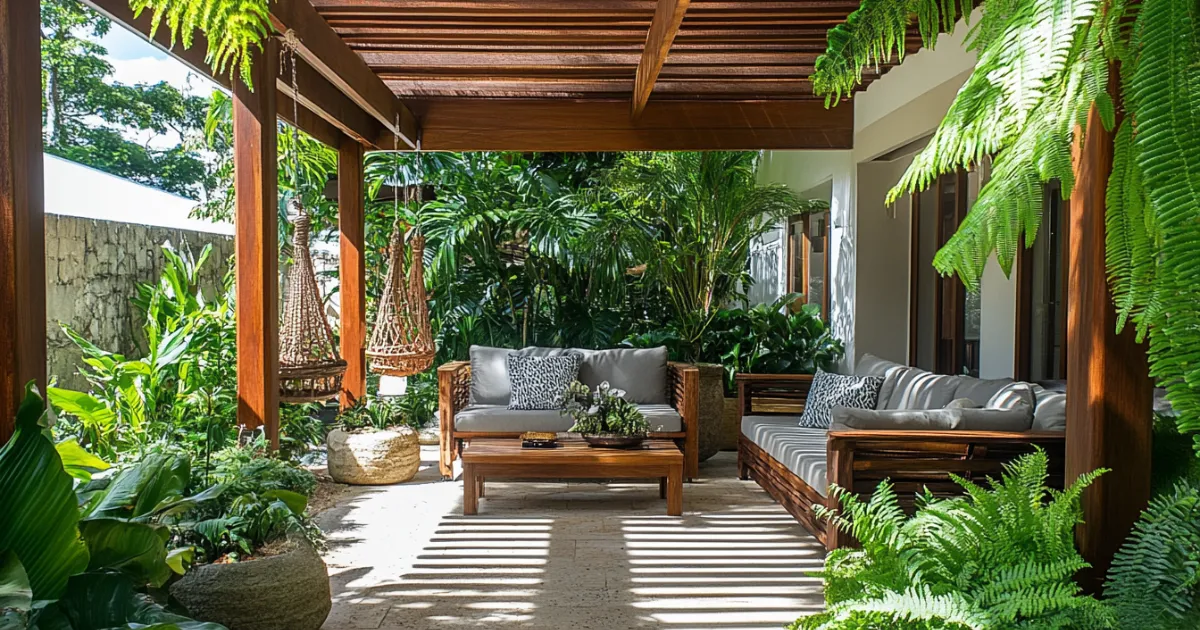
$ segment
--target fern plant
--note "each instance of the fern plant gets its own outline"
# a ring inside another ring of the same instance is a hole
[[[1021,244],[1031,245],[1040,227],[1043,184],[1057,178],[1066,192],[1075,186],[1070,150],[1093,107],[1104,128],[1115,130],[1114,165],[1108,184],[1106,211],[1106,264],[1121,327],[1132,320],[1140,338],[1149,335],[1152,376],[1166,386],[1182,432],[1200,431],[1200,285],[1200,266],[1193,261],[1200,242],[1200,113],[1200,6],[1193,0],[997,0],[865,0],[846,22],[830,31],[827,52],[816,62],[813,89],[833,105],[860,83],[863,68],[902,55],[906,30],[915,19],[926,47],[935,47],[938,33],[953,31],[958,18],[978,13],[966,40],[979,59],[935,134],[889,195],[889,201],[924,188],[941,174],[993,160],[991,176],[960,228],[936,257],[933,265],[944,274],[957,273],[970,288],[976,287],[987,259],[993,252],[1007,274]],[[1110,88],[1110,67],[1119,67],[1118,87]]]
[[[229,73],[231,80],[237,75],[252,90],[251,67],[254,51],[261,51],[263,42],[273,31],[269,16],[269,0],[128,0],[136,18],[146,9],[152,12],[151,37],[164,22],[170,31],[172,48],[178,41],[186,49],[193,45],[195,31],[201,31],[207,40],[206,62],[219,74]]]
[[[1106,604],[1082,593],[1072,576],[1089,566],[1074,548],[1073,531],[1081,519],[1079,499],[1082,492],[1103,470],[1084,475],[1063,492],[1046,487],[1048,457],[1040,450],[1007,464],[1001,477],[987,488],[955,475],[954,481],[964,489],[964,496],[938,499],[927,493],[918,497],[916,514],[906,517],[890,482],[883,482],[867,502],[841,488],[833,488],[843,508],[840,514],[820,509],[821,514],[858,540],[862,548],[841,548],[829,553],[821,577],[825,578],[827,610],[801,619],[790,627],[794,630],[826,630],[872,628],[945,628],[1004,629],[1021,627],[1098,629],[1115,627],[1114,615]]]

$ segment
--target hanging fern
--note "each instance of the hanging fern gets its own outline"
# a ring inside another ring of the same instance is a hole
[[[273,31],[269,16],[268,0],[129,0],[136,17],[148,9],[152,11],[151,36],[164,21],[171,34],[171,46],[180,43],[186,49],[193,45],[193,33],[198,30],[206,36],[208,44],[205,60],[217,74],[228,72],[231,79],[238,75],[245,84],[252,89],[251,66],[254,50],[261,51],[263,42]]]
[[[1118,114],[1108,87],[1110,64],[1121,64],[1120,98],[1125,119],[1115,133],[1113,173],[1109,180],[1106,208],[1106,264],[1121,327],[1133,321],[1140,337],[1150,336],[1151,375],[1167,389],[1182,432],[1200,432],[1200,252],[1200,76],[1200,6],[1193,0],[983,0],[976,9],[978,18],[967,37],[967,48],[978,52],[978,62],[925,149],[918,154],[887,200],[927,188],[939,175],[975,165],[992,156],[991,176],[959,229],[935,257],[934,266],[944,274],[956,273],[969,288],[975,288],[992,253],[1008,274],[1021,244],[1031,245],[1041,225],[1043,184],[1058,178],[1068,193],[1075,185],[1070,151],[1093,106],[1105,128],[1113,130]],[[864,0],[861,8],[830,32],[827,52],[817,61],[813,89],[834,104],[861,82],[862,69],[901,52],[904,35],[914,21],[927,47],[935,46],[937,31],[949,31],[968,8],[947,0]]]
[[[954,478],[967,494],[962,498],[936,499],[929,495],[920,498],[916,514],[906,519],[889,482],[881,483],[867,503],[842,489],[834,489],[844,511],[840,515],[818,510],[861,543],[858,549],[841,548],[830,553],[821,576],[826,579],[826,611],[800,619],[791,627],[797,630],[831,630],[867,628],[956,628],[993,629],[1027,627],[1098,629],[1116,627],[1108,605],[1082,594],[1072,577],[1087,565],[1073,545],[1073,532],[1080,519],[1079,499],[1083,490],[1100,472],[1085,475],[1062,493],[1046,488],[1048,457],[1039,450],[1007,465],[1001,478],[987,489],[963,478]]]

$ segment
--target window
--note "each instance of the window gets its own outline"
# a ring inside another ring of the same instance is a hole
[[[823,319],[828,319],[829,239],[829,212],[825,211],[793,216],[789,221],[787,229],[787,292],[792,293],[803,293],[802,303],[819,305]]]
[[[1033,247],[1021,249],[1017,259],[1017,303],[1016,360],[1015,371],[1017,378],[1031,382],[1066,379],[1066,300],[1069,230],[1068,203],[1062,199],[1061,185],[1058,181],[1048,184],[1044,196],[1043,220]]]

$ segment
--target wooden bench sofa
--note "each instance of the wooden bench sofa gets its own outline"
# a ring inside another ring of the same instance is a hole
[[[891,479],[905,509],[911,511],[914,496],[924,488],[943,496],[959,493],[959,487],[948,477],[952,473],[978,481],[1001,474],[1003,464],[1039,446],[1051,456],[1050,486],[1062,488],[1063,478],[1065,414],[1065,396],[1032,385],[1038,401],[1034,424],[1026,431],[926,430],[831,430],[802,428],[797,424],[814,377],[807,375],[737,375],[742,430],[738,441],[738,466],[740,478],[754,480],[830,550],[854,543],[845,533],[815,515],[814,506],[839,507],[827,491],[830,484],[848,489],[861,496],[870,495],[883,479]],[[869,357],[862,373],[915,370]],[[959,388],[968,388],[975,383],[960,382]],[[909,386],[921,380],[908,379]],[[970,377],[933,377],[963,379]]]
[[[458,361],[445,364],[438,368],[440,439],[440,471],[445,478],[453,476],[453,462],[460,457],[465,444],[474,438],[518,439],[522,431],[488,431],[482,432],[460,429],[456,422],[464,411],[471,408],[471,362]],[[698,429],[699,407],[699,370],[693,365],[671,362],[666,363],[666,402],[672,415],[677,414],[676,430],[660,431],[651,430],[650,437],[674,440],[684,455],[685,477],[689,480],[697,478],[699,461]],[[529,428],[524,430],[542,430],[565,431],[572,423],[570,418],[562,417],[557,421],[560,426]]]

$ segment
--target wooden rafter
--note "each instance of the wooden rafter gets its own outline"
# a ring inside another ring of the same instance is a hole
[[[632,104],[632,115],[635,120],[640,117],[654,88],[691,0],[658,0],[635,77]]]
[[[297,54],[362,109],[374,117],[389,130],[397,134],[411,148],[415,148],[418,134],[416,117],[363,61],[330,27],[307,0],[278,0],[271,4],[271,22],[281,34],[293,30],[298,42]]]
[[[369,115],[329,82],[307,63],[297,57],[297,69],[296,83],[299,89],[299,106],[309,110],[335,126],[344,134],[362,143],[371,145],[384,129],[383,125],[373,117]],[[295,99],[290,68],[286,66],[276,82],[279,93]],[[292,114],[291,110],[280,109],[280,115],[290,119]],[[337,148],[341,142],[335,142],[331,146]]]

